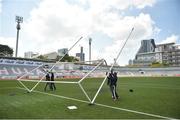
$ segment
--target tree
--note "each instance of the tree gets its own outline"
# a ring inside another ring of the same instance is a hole
[[[46,57],[42,55],[41,55],[36,58],[38,58],[42,60],[47,60],[47,57]]]
[[[162,63],[155,61],[153,63],[152,61],[151,67],[168,67],[169,65],[169,63],[164,61]]]
[[[4,45],[0,44],[0,55],[3,56],[13,56],[13,49],[6,45]]]
[[[168,67],[169,65],[170,64],[166,61],[164,61],[162,62],[163,66],[164,66]]]
[[[80,61],[78,59],[72,56],[69,56],[67,53],[63,58],[61,57],[63,56],[57,56],[56,61],[59,61],[61,58],[63,59],[60,61],[62,62],[73,62]]]

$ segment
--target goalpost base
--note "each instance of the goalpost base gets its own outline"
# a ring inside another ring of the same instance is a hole
[[[87,105],[91,106],[96,105],[94,103],[90,103]]]
[[[25,92],[28,93],[32,93],[29,91]]]

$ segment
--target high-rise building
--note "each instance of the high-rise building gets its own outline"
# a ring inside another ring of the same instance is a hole
[[[59,56],[63,56],[67,53],[68,55],[68,48],[61,48],[63,49],[58,49],[58,54]]]
[[[151,39],[147,40],[142,40],[141,43],[140,50],[139,48],[138,53],[145,53],[150,52],[154,52],[156,47],[154,40],[155,39]]]
[[[83,47],[81,47],[80,53],[76,53],[76,57],[79,58],[80,61],[85,61],[85,53],[83,53]]]
[[[148,40],[143,40],[141,41],[141,45],[136,55],[134,61],[133,59],[133,64],[146,66],[147,65],[151,64],[152,62],[156,61],[156,54],[154,53],[155,51],[156,46],[154,40],[155,39],[150,39]]]
[[[155,43],[153,39],[149,39],[151,40],[142,40],[140,48],[137,53],[133,62],[134,65],[147,66],[151,65],[154,62],[156,62],[168,64],[171,66],[180,66],[180,45],[176,45],[175,43],[167,43],[155,45]]]
[[[180,45],[176,45],[173,41],[172,43],[158,44],[156,50],[156,51],[160,53],[158,54],[159,58],[159,61],[162,63],[167,63],[172,66],[180,66]]]
[[[29,52],[25,52],[24,55],[25,58],[33,58],[38,56],[40,54],[38,53],[33,52],[31,51],[27,51]]]

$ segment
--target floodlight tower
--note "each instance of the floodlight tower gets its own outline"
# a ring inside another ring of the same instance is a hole
[[[20,23],[24,22],[23,21],[23,17],[17,16],[16,15],[16,19],[15,19],[17,23],[16,29],[17,27],[17,33],[16,46],[16,50],[15,57],[17,57],[18,51],[18,46],[19,32],[20,28],[21,30]]]
[[[91,44],[92,40],[93,39],[89,38],[89,60],[90,64],[91,64],[90,60],[91,62]]]

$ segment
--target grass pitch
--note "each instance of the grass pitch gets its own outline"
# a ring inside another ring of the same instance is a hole
[[[47,118],[54,119],[52,118],[67,119],[126,119],[132,119],[130,118],[139,119],[159,119],[168,117],[169,118],[180,118],[180,103],[179,105],[180,97],[180,77],[126,77],[122,78],[119,78],[117,90],[119,94],[120,98],[117,102],[112,100],[109,88],[105,83],[96,100],[94,105],[89,106],[88,100],[83,93],[80,88],[77,84],[56,84],[57,90],[53,91],[47,90],[49,91],[44,92],[45,83],[40,83],[37,87],[33,93],[27,93],[27,91],[20,88],[23,88],[17,81],[13,80],[0,80],[0,119],[7,118],[18,118],[16,119],[25,118],[31,119],[34,118]],[[93,79],[85,79],[82,83],[82,85],[90,97],[92,99],[100,85],[102,81],[102,78]],[[36,83],[30,82],[22,82],[30,88]],[[77,106],[78,109],[74,110],[69,110],[67,107],[69,106]],[[131,88],[134,92],[129,92]]]

